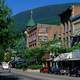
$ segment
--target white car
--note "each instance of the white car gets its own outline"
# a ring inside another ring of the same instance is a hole
[[[5,70],[9,70],[7,71],[11,72],[11,70],[10,66],[8,62],[2,62],[2,69]]]

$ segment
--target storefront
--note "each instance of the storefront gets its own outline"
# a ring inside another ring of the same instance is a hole
[[[80,50],[76,50],[73,52],[61,54],[55,58],[54,57],[54,62],[52,63],[57,64],[58,67],[65,69],[71,69],[75,67],[80,66]],[[56,65],[55,64],[55,66],[56,66]]]

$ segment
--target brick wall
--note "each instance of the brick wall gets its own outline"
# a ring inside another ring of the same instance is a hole
[[[73,5],[72,8],[72,16],[76,16],[76,15],[80,14],[80,5]]]
[[[43,39],[49,40],[54,38],[55,34],[59,37],[62,38],[63,36],[63,26],[61,25],[56,25],[42,24],[37,24],[36,29],[32,28],[33,29],[28,30],[29,38],[28,36],[29,47],[35,47],[39,46],[39,38],[40,36],[42,40]],[[35,43],[36,43],[36,44],[35,45]]]

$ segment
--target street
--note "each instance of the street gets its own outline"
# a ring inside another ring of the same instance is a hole
[[[3,73],[0,73],[0,80],[38,80],[40,79],[36,79],[31,77],[26,76],[22,76],[17,74],[5,72],[1,72]]]
[[[49,74],[44,73],[46,74],[42,73],[36,72],[28,72],[24,71],[24,72],[20,70],[17,70],[13,69],[11,73],[10,73],[6,71],[1,71],[0,69],[0,80],[80,80],[80,78],[78,77],[71,77],[59,75]]]
[[[8,72],[8,70],[2,70],[0,67],[0,80],[40,80],[33,77],[30,77],[26,75],[26,76],[18,74],[16,70],[14,73],[14,70],[11,70],[11,72]]]

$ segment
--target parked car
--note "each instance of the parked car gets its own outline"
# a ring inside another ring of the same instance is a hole
[[[21,59],[17,60],[14,60],[10,62],[12,66],[12,68],[18,68],[27,67],[27,62],[25,60]]]
[[[40,72],[47,73],[49,72],[48,67],[42,67],[44,68],[40,69]]]
[[[68,75],[69,74],[69,70],[65,69],[60,69],[60,74],[64,75]]]
[[[13,61],[10,61],[12,69],[13,68],[15,68],[16,61],[15,60],[11,60]]]
[[[56,67],[51,67],[49,70],[50,73],[59,74],[60,72],[60,68]]]
[[[4,70],[8,70],[6,71],[11,72],[11,68],[9,62],[2,62],[2,69]]]
[[[27,66],[27,62],[23,60],[22,61],[18,61],[16,62],[16,66],[14,67],[19,68],[26,68]]]
[[[80,76],[80,66],[78,66],[74,68],[69,71],[70,76]]]

